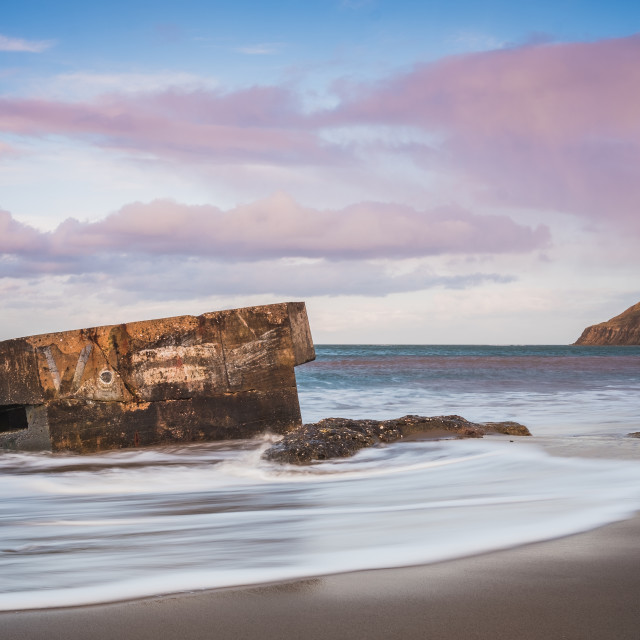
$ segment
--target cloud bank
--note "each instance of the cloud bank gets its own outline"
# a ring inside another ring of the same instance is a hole
[[[638,229],[637,203],[640,195],[640,92],[640,36],[589,43],[547,44],[450,57],[431,64],[418,65],[411,71],[368,86],[342,86],[342,103],[326,117],[328,122],[359,124],[411,125],[442,136],[441,155],[445,156],[452,170],[500,203],[562,210],[599,219],[613,219]]]
[[[330,132],[385,127],[388,149],[425,171],[446,176],[451,188],[485,204],[562,211],[640,234],[637,206],[640,192],[640,35],[626,38],[577,43],[541,43],[449,57],[363,85],[344,81],[335,87],[335,107],[313,111],[304,105],[304,96],[292,86],[256,86],[229,92],[216,89],[176,89],[110,94],[85,102],[7,98],[0,100],[0,129],[15,136],[33,137],[64,136],[140,158],[200,165],[229,165],[303,168],[328,167],[338,172],[338,167],[368,167],[372,144],[353,135],[345,142]],[[421,134],[408,141],[408,126]],[[423,137],[436,141],[425,145]]]
[[[471,272],[437,273],[428,263],[428,258],[442,255],[465,256],[527,253],[545,248],[550,242],[550,232],[544,225],[534,228],[516,223],[506,216],[478,215],[454,206],[420,211],[403,205],[384,203],[359,203],[337,210],[317,210],[301,205],[284,192],[271,197],[227,210],[210,205],[188,205],[166,200],[128,204],[100,221],[84,222],[69,218],[51,232],[42,232],[15,219],[9,212],[0,211],[0,278],[15,280],[64,276],[77,286],[110,286],[153,299],[190,297],[204,294],[231,295],[271,294],[278,295],[353,295],[376,296],[435,287],[468,288],[487,282],[509,282],[514,278],[508,274]]]
[[[41,232],[17,221],[7,212],[0,211],[0,253],[47,264],[102,254],[135,254],[201,256],[233,262],[286,258],[297,258],[339,260],[404,259],[446,254],[522,253],[544,248],[550,244],[550,230],[542,225],[535,228],[518,224],[506,216],[474,214],[458,207],[444,207],[422,211],[403,205],[371,202],[358,203],[338,210],[318,210],[301,205],[284,192],[271,197],[224,211],[212,205],[186,205],[168,200],[129,204],[98,222],[83,222],[70,218],[51,232]]]
[[[254,87],[232,93],[201,90],[191,92],[178,89],[130,95],[114,94],[89,102],[71,102],[10,98],[0,99],[0,130],[27,137],[42,137],[54,134],[77,138],[96,145],[156,157],[196,163],[261,163],[281,165],[298,164],[321,164],[340,162],[344,154],[340,148],[327,146],[317,134],[305,127],[297,98],[290,90],[277,87]]]

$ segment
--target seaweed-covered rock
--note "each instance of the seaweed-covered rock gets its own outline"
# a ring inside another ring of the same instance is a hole
[[[471,422],[460,416],[454,415],[429,417],[409,415],[400,418],[382,421],[372,420],[357,420],[342,418],[328,418],[315,423],[304,425],[286,434],[284,438],[268,449],[262,456],[268,460],[293,464],[305,464],[312,461],[351,456],[360,449],[379,443],[388,443],[411,435],[416,436],[470,438],[481,438],[487,432],[504,433],[510,435],[530,435],[527,428],[514,422],[490,423],[484,425]]]
[[[505,421],[503,422],[492,422],[484,423],[485,429],[490,432],[494,432],[507,435],[516,436],[531,436],[529,429],[525,426],[516,422],[510,421]]]

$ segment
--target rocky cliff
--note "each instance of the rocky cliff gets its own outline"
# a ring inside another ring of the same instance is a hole
[[[573,344],[578,345],[640,345],[640,302],[627,309],[621,314],[605,322],[585,328],[580,338]]]

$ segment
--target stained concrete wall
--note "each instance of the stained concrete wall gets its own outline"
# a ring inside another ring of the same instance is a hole
[[[82,452],[174,442],[187,442],[249,437],[265,431],[283,433],[301,423],[294,367],[316,358],[304,303],[292,302],[217,312],[54,333],[0,342],[0,448],[66,450]]]

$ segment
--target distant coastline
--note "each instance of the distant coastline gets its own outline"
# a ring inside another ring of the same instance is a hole
[[[587,327],[579,338],[574,344],[588,346],[593,345],[616,346],[621,346],[640,345],[640,301],[619,315],[614,317],[607,321]]]

